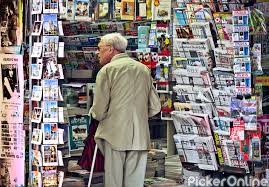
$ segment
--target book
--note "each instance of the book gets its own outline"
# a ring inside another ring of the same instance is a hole
[[[42,80],[43,92],[43,100],[46,101],[57,101],[58,99],[59,88],[58,84],[58,80],[56,79],[44,79]]]
[[[57,101],[43,101],[43,122],[58,122],[58,105]]]
[[[43,12],[44,14],[51,13],[58,13],[59,3],[58,5],[59,1],[57,0],[43,0]]]
[[[135,18],[135,1],[133,0],[122,0],[121,3],[121,20],[134,20]]]
[[[57,149],[57,145],[42,145],[41,147],[43,162],[43,166],[58,166]],[[43,182],[44,184],[44,179]]]
[[[38,107],[34,107],[33,112],[32,110],[32,115],[31,122],[36,123],[40,123],[42,118],[43,112],[43,108]]]
[[[41,21],[35,21],[33,27],[32,32],[32,36],[40,36],[42,29],[43,22]]]
[[[43,144],[58,144],[58,124],[56,123],[42,123],[43,140]]]
[[[32,102],[33,101],[41,101],[42,95],[42,86],[34,85],[33,85],[31,97]]]
[[[58,35],[58,23],[57,14],[43,14],[43,35]]]
[[[39,64],[31,64],[31,76],[30,74],[31,79],[41,79],[42,75],[42,73],[43,65],[38,63]]]
[[[31,14],[41,14],[42,12],[42,4],[43,6],[42,2],[43,4],[42,0],[33,0],[32,3],[32,9]]]

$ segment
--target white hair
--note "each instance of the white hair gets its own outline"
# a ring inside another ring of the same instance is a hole
[[[128,43],[127,39],[119,33],[109,33],[111,34],[107,34],[101,37],[101,42],[107,45],[111,45],[112,47],[118,51],[123,53],[124,51],[125,53]]]

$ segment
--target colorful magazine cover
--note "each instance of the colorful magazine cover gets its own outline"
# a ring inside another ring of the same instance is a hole
[[[78,117],[74,116],[69,117],[69,129],[70,147],[70,151],[73,151],[78,149],[82,149],[84,148],[84,144],[83,141],[87,138],[88,134],[89,124],[90,126],[89,116],[85,115],[86,116],[82,116]]]

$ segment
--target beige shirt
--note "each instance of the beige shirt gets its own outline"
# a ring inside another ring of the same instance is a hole
[[[112,58],[111,62],[102,67],[97,75],[96,82],[96,89],[92,108],[90,110],[90,114],[92,117],[100,122],[95,135],[95,139],[97,143],[102,139],[106,140],[111,145],[113,149],[121,151],[126,150],[146,150],[150,149],[150,135],[149,131],[148,118],[153,116],[160,112],[161,107],[159,98],[155,88],[154,88],[152,79],[150,74],[150,70],[144,65],[132,59],[125,53],[121,53]]]

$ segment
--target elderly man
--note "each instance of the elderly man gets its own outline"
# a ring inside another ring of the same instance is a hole
[[[90,110],[90,115],[100,122],[95,135],[95,139],[98,146],[105,158],[105,187],[143,187],[147,158],[147,152],[150,148],[150,138],[148,122],[148,118],[153,116],[160,112],[161,107],[158,95],[154,87],[149,68],[144,65],[132,59],[125,53],[127,46],[127,41],[120,33],[111,33],[102,37],[99,44],[97,53],[102,67],[97,76],[96,81],[96,89],[93,104]]]

